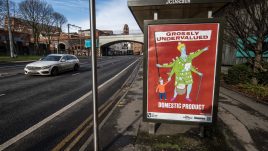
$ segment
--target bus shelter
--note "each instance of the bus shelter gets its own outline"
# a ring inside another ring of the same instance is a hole
[[[128,6],[136,21],[140,28],[144,33],[144,69],[143,118],[145,121],[157,123],[183,123],[212,124],[216,122],[217,114],[219,91],[219,80],[220,71],[222,42],[223,28],[222,21],[213,17],[228,5],[232,3],[232,0],[128,0]]]

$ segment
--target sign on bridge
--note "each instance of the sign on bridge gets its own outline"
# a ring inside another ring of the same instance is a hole
[[[85,48],[91,48],[91,40],[90,39],[86,39],[85,42]],[[96,40],[96,47],[99,47],[98,40]]]

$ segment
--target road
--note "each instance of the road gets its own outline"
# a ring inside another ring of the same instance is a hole
[[[87,118],[92,114],[92,102],[90,93],[91,89],[91,68],[88,60],[81,60],[82,63],[79,72],[67,72],[54,77],[48,76],[26,76],[22,74],[23,70],[24,64],[14,65],[11,66],[7,65],[0,67],[0,73],[6,72],[7,74],[2,75],[0,78],[0,123],[0,145],[1,143],[0,149],[11,150],[50,150],[55,147],[58,143],[74,130]],[[105,83],[99,91],[99,100],[98,105],[100,106],[106,102],[117,90],[121,88],[124,83],[138,64],[139,57],[131,56],[122,56],[118,57],[105,57],[101,59],[98,59],[98,85]],[[82,95],[89,94],[85,98],[81,99]],[[116,75],[118,76],[114,79],[110,79]]]

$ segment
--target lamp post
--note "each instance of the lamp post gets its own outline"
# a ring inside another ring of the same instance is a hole
[[[97,79],[97,61],[96,56],[97,58],[96,51],[96,23],[95,4],[95,0],[90,0],[89,6],[90,10],[90,18],[91,44],[91,50],[92,54],[91,58],[92,64],[92,86],[93,104],[93,123],[94,123],[93,127],[94,145],[94,151],[98,151],[99,147],[98,140],[98,110],[97,106],[98,98]]]
[[[8,25],[9,38],[10,50],[10,54],[11,58],[14,58],[15,57],[14,52],[13,40],[11,30],[10,16],[9,5],[9,0],[6,0],[7,11]]]

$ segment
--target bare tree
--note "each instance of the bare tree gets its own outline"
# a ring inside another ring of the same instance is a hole
[[[26,0],[19,3],[19,6],[21,17],[27,25],[31,28],[35,46],[34,49],[37,50],[37,53],[40,54],[39,49],[38,51],[39,43],[39,37],[42,31],[42,27],[41,25],[43,21],[52,9],[51,5],[50,5],[46,2],[42,0]]]
[[[6,0],[0,0],[0,28],[4,28],[7,15],[7,4]],[[16,3],[12,2],[14,1],[9,1],[10,12],[10,16],[14,17],[17,16],[18,10],[16,7]]]
[[[266,43],[268,39],[268,0],[237,0],[226,8],[225,13],[225,18],[227,26],[225,32],[226,32],[225,41],[233,47],[237,49],[248,61],[252,66],[254,74],[268,70],[264,69],[262,64],[263,58],[262,59],[263,53],[268,50],[264,49]],[[253,76],[252,83],[256,84],[257,82],[256,78]],[[254,56],[251,54],[254,53]]]
[[[55,24],[57,28],[57,46],[58,44],[57,48],[57,52],[58,54],[59,46],[59,42],[62,31],[63,25],[65,25],[67,22],[67,20],[65,16],[57,12],[56,12],[52,15],[54,16]]]
[[[42,20],[40,24],[41,28],[41,33],[45,38],[46,36],[47,47],[47,51],[50,51],[50,47],[52,35],[56,30],[55,24],[55,20],[53,16],[54,11],[52,7],[51,6],[49,7],[45,10],[42,10],[45,12],[41,15],[43,15]]]
[[[0,27],[3,27],[4,21],[6,14],[6,6],[4,2],[4,0],[0,0]]]
[[[5,41],[9,41],[10,42],[6,43],[6,48],[7,50],[9,46],[10,54],[10,55],[12,58],[16,56],[14,52],[14,40],[12,34],[12,27],[13,29],[15,28],[11,26],[10,19],[11,15],[14,15],[15,17],[16,6],[15,8],[15,3],[9,0],[0,0],[0,28],[4,28],[9,30],[8,31],[9,37],[5,36]]]

